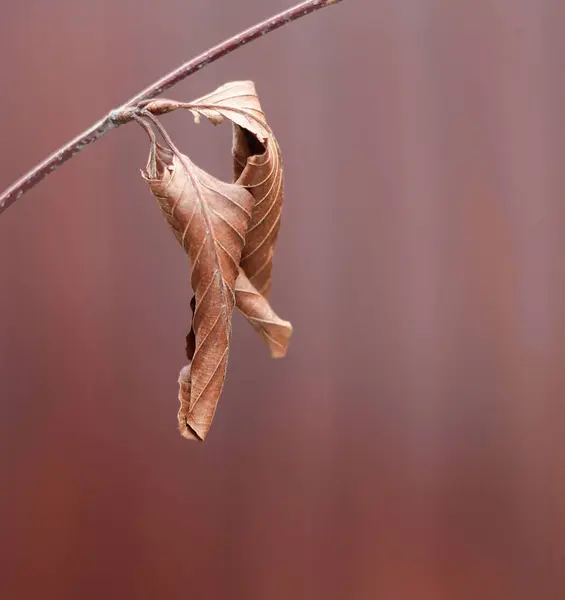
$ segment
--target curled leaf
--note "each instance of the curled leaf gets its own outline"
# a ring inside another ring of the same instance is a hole
[[[185,105],[193,114],[197,122],[202,115],[216,125],[223,122],[225,118],[254,134],[260,142],[265,142],[272,134],[271,130],[267,123],[256,92],[253,81],[236,81],[224,84],[212,92]]]
[[[190,364],[181,371],[179,378],[181,408],[178,415],[181,432],[185,437],[203,440],[209,430],[224,383],[231,335],[231,319],[235,301],[235,282],[239,273],[239,264],[254,200],[250,193],[242,186],[222,182],[200,169],[174,147],[169,151],[153,141],[146,170],[142,175],[149,185],[175,235],[189,256],[191,267],[191,285],[194,292],[192,328],[187,337],[187,353]]]
[[[292,332],[292,326],[290,322],[281,319],[275,314],[266,298],[260,294],[246,276],[244,271],[241,269],[235,284],[235,290],[237,306],[251,324],[258,332],[270,350],[272,358],[279,358],[285,355]]]
[[[178,240],[189,255],[191,266],[191,284],[194,290],[192,327],[187,336],[187,356],[190,363],[179,374],[179,423],[182,434],[187,438],[204,439],[212,421],[225,378],[231,333],[231,317],[235,304],[265,341],[273,357],[284,357],[292,332],[292,325],[276,316],[268,301],[271,284],[273,255],[279,230],[283,198],[283,174],[280,148],[265,118],[252,81],[231,82],[190,104],[163,99],[148,100],[140,105],[141,114],[153,120],[172,150],[167,150],[157,144],[150,128],[139,116],[134,116],[146,129],[152,141],[151,150],[144,177],[148,182]],[[233,123],[233,142],[232,147],[234,184],[221,182],[195,166],[186,156],[179,153],[153,115],[164,114],[180,108],[191,110],[197,122],[202,116],[217,125],[227,119]]]
[[[268,298],[271,285],[273,255],[278,235],[283,201],[283,179],[282,158],[279,146],[265,118],[253,82],[249,81],[242,81],[225,84],[213,92],[186,105],[197,117],[202,115],[215,124],[220,123],[225,117],[233,122],[233,136],[234,180],[247,188],[254,198],[252,217],[247,233],[245,247],[242,254],[241,265],[247,276],[258,292]]]

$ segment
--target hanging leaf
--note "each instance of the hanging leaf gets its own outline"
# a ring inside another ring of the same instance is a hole
[[[238,276],[242,250],[254,200],[251,194],[242,186],[221,182],[199,168],[171,145],[172,149],[166,149],[152,141],[147,168],[142,174],[159,203],[164,214],[175,235],[189,256],[191,267],[191,285],[194,292],[192,328],[187,337],[187,353],[190,364],[181,371],[179,378],[181,408],[179,412],[179,422],[182,435],[188,438],[203,440],[209,430],[225,380],[231,333],[231,319],[235,301],[235,282]]]
[[[191,103],[183,103],[158,98],[143,103],[143,108],[154,116],[182,108],[190,110],[198,123],[202,115],[216,125],[229,118],[233,125],[234,184],[223,183],[198,168],[185,156],[180,154],[164,134],[172,150],[166,150],[153,141],[145,176],[178,240],[189,254],[192,266],[191,281],[195,294],[191,305],[194,313],[192,327],[187,337],[187,355],[190,363],[182,369],[179,378],[179,423],[182,435],[189,438],[203,439],[209,429],[224,382],[231,332],[231,315],[235,304],[258,332],[275,358],[284,356],[292,333],[292,325],[275,314],[267,300],[271,285],[273,253],[279,230],[283,196],[282,158],[278,144],[267,123],[252,82],[232,82]]]

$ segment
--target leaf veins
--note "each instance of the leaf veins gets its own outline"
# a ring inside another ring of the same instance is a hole
[[[191,110],[197,122],[203,117],[218,125],[227,119],[233,123],[233,141],[232,145],[234,184],[224,183],[201,170],[175,148],[163,131],[171,150],[166,149],[156,143],[151,132],[152,145],[144,177],[149,184],[178,240],[189,255],[191,266],[191,284],[194,291],[192,327],[187,337],[188,365],[182,369],[179,378],[179,424],[182,436],[203,440],[210,427],[225,379],[231,332],[231,317],[235,304],[260,335],[274,358],[284,356],[292,333],[292,325],[275,314],[268,301],[271,286],[273,254],[279,231],[283,197],[283,172],[280,148],[267,122],[252,81],[226,83],[210,94],[190,103],[161,99],[151,100],[142,105],[148,115],[162,114],[181,108]]]
[[[187,343],[187,352],[190,365],[181,371],[179,424],[182,435],[188,438],[204,439],[210,427],[225,380],[231,333],[231,319],[235,301],[235,283],[239,273],[239,264],[253,204],[253,197],[243,186],[221,182],[197,167],[184,155],[164,148],[158,144],[152,144],[147,167],[143,175],[177,238],[189,256],[191,267],[191,284],[194,294],[192,329],[193,344]]]

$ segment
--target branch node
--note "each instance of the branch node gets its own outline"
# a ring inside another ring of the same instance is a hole
[[[135,115],[139,114],[139,108],[136,106],[131,107],[129,106],[122,106],[122,107],[115,109],[110,112],[108,116],[109,120],[117,126],[128,122],[132,120]]]

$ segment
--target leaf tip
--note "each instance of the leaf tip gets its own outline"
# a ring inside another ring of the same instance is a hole
[[[190,364],[183,367],[180,372],[178,380],[179,386],[179,399],[181,406],[178,412],[178,426],[180,434],[186,439],[191,440],[202,441],[205,437],[199,435],[191,426],[188,421],[191,386],[191,367]]]
[[[203,441],[204,438],[197,435],[195,431],[191,428],[185,418],[182,422],[179,418],[179,431],[182,437],[188,440],[199,441]]]
[[[276,344],[274,344],[270,338],[265,340],[270,350],[271,358],[276,359],[285,358],[290,340],[293,333],[293,327],[289,321],[280,320],[278,324],[279,336]]]

